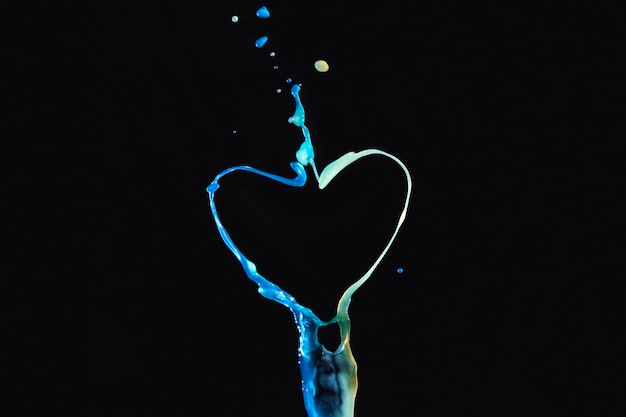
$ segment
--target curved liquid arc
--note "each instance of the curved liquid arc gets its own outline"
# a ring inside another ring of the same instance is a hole
[[[304,140],[296,153],[297,162],[291,162],[290,165],[295,174],[294,178],[283,177],[248,166],[235,166],[220,172],[207,188],[211,211],[218,230],[224,242],[240,263],[249,279],[257,283],[260,294],[289,308],[293,314],[300,335],[298,350],[305,406],[309,417],[352,417],[358,384],[357,377],[357,365],[350,348],[350,320],[348,309],[353,295],[371,276],[388,251],[396,237],[407,213],[412,187],[411,176],[406,166],[396,157],[386,152],[376,149],[368,149],[358,152],[349,152],[327,166],[318,174],[314,161],[315,156],[309,130],[305,124],[305,112],[299,96],[300,85],[293,85],[291,91],[296,104],[294,115],[287,121],[301,128]],[[305,166],[310,164],[317,180],[320,191],[328,186],[332,179],[348,166],[365,156],[383,156],[391,159],[399,165],[405,174],[407,182],[407,188],[404,205],[392,236],[367,272],[346,289],[338,303],[336,316],[327,322],[322,321],[308,308],[298,303],[294,297],[261,275],[254,264],[238,249],[220,220],[215,202],[215,194],[219,188],[219,180],[230,173],[241,171],[259,175],[288,186],[302,187],[307,181]],[[339,327],[341,342],[335,351],[331,352],[318,341],[318,331],[320,327],[337,323]]]

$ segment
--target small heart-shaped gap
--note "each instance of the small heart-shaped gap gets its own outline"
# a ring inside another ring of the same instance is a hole
[[[335,316],[337,303],[346,288],[363,275],[375,260],[391,237],[403,205],[406,192],[406,180],[399,166],[389,159],[378,156],[368,156],[343,169],[325,190],[319,190],[308,166],[309,180],[303,188],[290,187],[250,173],[237,173],[224,177],[216,197],[217,208],[223,223],[235,243],[245,256],[255,263],[260,274],[292,295],[304,306],[311,308],[323,321]],[[292,177],[293,173],[278,171],[279,175]]]

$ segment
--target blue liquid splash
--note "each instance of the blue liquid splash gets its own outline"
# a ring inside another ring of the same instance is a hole
[[[239,262],[248,278],[257,284],[259,294],[290,309],[293,315],[300,335],[298,349],[299,361],[305,407],[309,417],[352,417],[358,384],[357,375],[357,365],[351,351],[350,340],[351,325],[348,310],[353,294],[368,280],[380,263],[393,243],[406,216],[412,188],[411,176],[405,165],[395,156],[377,149],[368,149],[358,152],[349,152],[329,164],[319,175],[314,161],[315,155],[310,132],[305,123],[305,110],[300,97],[301,84],[293,84],[290,90],[295,102],[295,111],[287,121],[302,131],[303,140],[295,154],[296,161],[291,162],[290,166],[294,173],[293,178],[280,176],[248,166],[235,166],[220,172],[206,189],[212,214],[221,238]],[[310,165],[321,191],[345,168],[361,158],[373,155],[383,156],[393,160],[400,166],[406,176],[407,186],[403,209],[400,214],[393,234],[368,271],[347,288],[339,300],[335,317],[328,321],[322,321],[308,308],[298,303],[295,298],[259,273],[256,264],[247,258],[237,247],[219,218],[214,196],[219,188],[219,180],[226,175],[239,171],[250,172],[291,187],[302,187],[308,179],[305,167]],[[321,327],[338,324],[341,340],[339,346],[332,352],[318,341],[318,332]],[[269,18],[269,12],[264,5],[256,13],[259,18]],[[268,40],[268,36],[260,36],[255,43],[256,48],[262,48]],[[286,83],[292,83],[291,78],[287,78]],[[402,268],[398,268],[397,272],[402,274]]]
[[[309,417],[352,417],[354,413],[354,403],[358,386],[357,377],[357,366],[350,347],[350,332],[351,328],[348,308],[354,292],[370,277],[389,249],[406,217],[412,184],[410,175],[405,165],[393,155],[376,149],[368,149],[357,153],[349,152],[330,164],[318,175],[314,162],[314,153],[310,133],[305,123],[305,111],[299,96],[300,86],[296,84],[290,89],[296,105],[294,113],[288,120],[293,125],[301,128],[304,140],[296,153],[297,162],[289,163],[296,176],[292,178],[283,177],[248,166],[237,166],[221,171],[207,188],[211,210],[218,230],[224,242],[240,263],[246,275],[258,285],[258,292],[263,296],[284,305],[291,310],[300,334],[298,350],[304,400]],[[318,318],[310,309],[299,304],[294,297],[261,275],[257,270],[257,266],[238,249],[220,220],[215,202],[215,194],[219,188],[219,180],[226,175],[238,171],[250,172],[292,187],[301,187],[307,182],[305,166],[310,164],[315,174],[320,189],[325,188],[340,171],[362,157],[370,155],[380,155],[390,158],[400,165],[406,175],[407,189],[404,205],[392,237],[368,271],[346,290],[338,303],[336,316],[330,320],[325,322]],[[335,351],[330,351],[318,341],[318,331],[320,327],[338,324],[342,341]]]

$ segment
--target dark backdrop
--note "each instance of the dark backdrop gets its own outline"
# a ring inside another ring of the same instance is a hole
[[[288,309],[260,297],[218,235],[207,205],[206,185],[222,170],[242,163],[286,176],[302,137],[286,120],[295,108],[284,79],[299,82],[320,169],[346,152],[376,147],[400,157],[410,169],[415,184],[408,219],[392,249],[369,282],[353,297],[353,347],[359,369],[358,416],[390,415],[623,415],[623,351],[617,347],[624,298],[611,277],[622,263],[623,239],[615,232],[624,182],[622,165],[608,162],[624,132],[615,101],[624,82],[618,78],[617,14],[601,8],[581,10],[544,4],[538,8],[441,3],[437,5],[384,2],[374,7],[338,5],[334,2],[268,2],[271,19],[255,19],[254,12],[262,3],[238,1],[215,4],[134,1],[117,4],[48,5],[16,16],[10,79],[18,91],[7,119],[15,129],[5,145],[9,180],[10,277],[21,284],[10,304],[9,338],[16,341],[7,416],[52,415],[56,409],[88,416],[305,416],[297,360],[297,332]],[[372,158],[351,168],[321,193],[312,180],[302,189],[288,189],[245,174],[225,179],[216,200],[232,236],[263,273],[326,319],[331,317],[342,290],[366,270],[389,237],[401,206],[405,188],[402,172],[388,160]],[[329,73],[316,73],[312,63],[323,57],[331,66]],[[261,34],[271,37],[266,47],[257,50],[252,43]]]

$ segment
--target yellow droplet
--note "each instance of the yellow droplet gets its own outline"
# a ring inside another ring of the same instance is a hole
[[[319,72],[326,72],[329,70],[329,66],[327,62],[324,60],[317,60],[314,64],[315,69]]]

